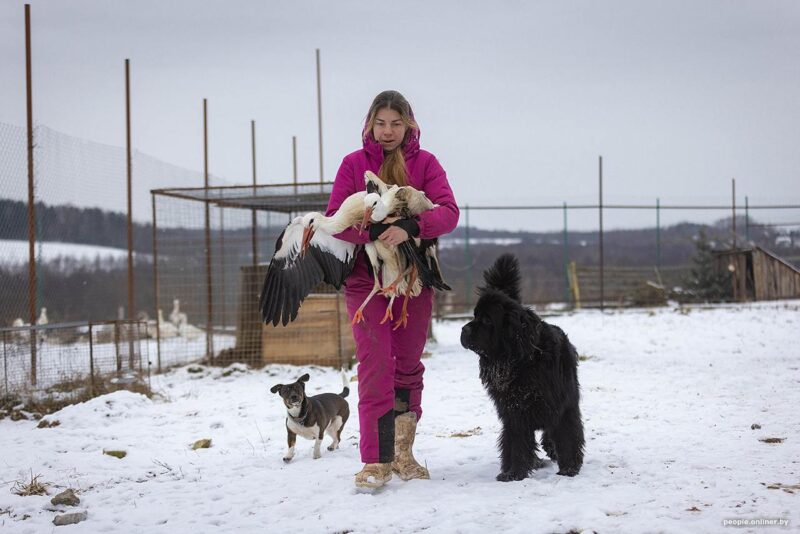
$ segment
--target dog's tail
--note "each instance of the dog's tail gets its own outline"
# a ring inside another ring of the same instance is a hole
[[[346,398],[349,394],[350,389],[349,388],[349,384],[344,368],[341,369],[341,373],[343,384],[343,391],[338,395],[342,397],[342,398]]]
[[[484,279],[486,283],[486,288],[494,289],[502,292],[512,299],[518,302],[520,301],[520,285],[521,279],[518,260],[514,255],[506,253],[498,257],[493,266],[484,271]]]

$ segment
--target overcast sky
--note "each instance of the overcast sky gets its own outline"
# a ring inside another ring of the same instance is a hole
[[[325,178],[332,179],[343,156],[360,146],[360,133],[367,107],[376,93],[389,87],[402,91],[411,102],[422,129],[422,146],[436,154],[447,171],[459,204],[545,204],[596,201],[598,156],[604,156],[605,197],[608,202],[729,203],[731,178],[736,178],[741,203],[747,194],[751,203],[800,202],[800,6],[796,0],[622,2],[434,1],[375,2],[335,1],[171,1],[32,0],[35,122],[69,134],[124,147],[124,58],[132,59],[133,141],[138,150],[183,167],[202,170],[202,98],[209,98],[210,171],[231,183],[250,183],[250,119],[257,120],[259,180],[270,184],[292,180],[291,136],[298,135],[300,180],[319,180],[315,63],[315,48],[321,48]],[[25,125],[23,3],[16,0],[0,2],[0,122]],[[509,228],[560,227],[561,213],[471,214],[472,224]],[[608,214],[609,226],[631,223],[633,215]],[[800,213],[770,212],[766,219],[800,220]],[[664,222],[710,214],[662,214]],[[637,222],[652,224],[653,214],[637,214]]]

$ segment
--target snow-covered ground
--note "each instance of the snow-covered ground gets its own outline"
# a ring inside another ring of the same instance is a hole
[[[102,246],[57,242],[36,242],[36,253],[39,261],[50,262],[62,257],[67,257],[89,263],[94,261],[98,258],[122,259],[127,257],[127,249],[122,249]],[[28,241],[0,239],[0,250],[3,250],[2,264],[6,266],[12,266],[27,265],[28,259]]]
[[[296,457],[289,465],[281,461],[285,445],[284,408],[268,388],[310,372],[309,393],[341,390],[339,373],[329,369],[276,365],[253,371],[179,368],[152,380],[161,397],[153,399],[122,391],[67,408],[46,418],[62,422],[57,428],[37,429],[35,422],[0,421],[0,531],[27,533],[50,532],[55,511],[48,510],[50,497],[65,487],[76,488],[89,519],[77,526],[60,528],[82,533],[131,532],[566,532],[570,530],[608,532],[764,532],[758,527],[728,529],[722,522],[733,519],[784,519],[795,532],[800,524],[800,345],[800,301],[708,308],[575,313],[549,319],[564,328],[585,359],[580,366],[587,444],[584,468],[576,478],[559,477],[551,463],[522,482],[496,483],[499,464],[494,444],[500,425],[479,381],[476,356],[459,347],[460,322],[436,324],[437,345],[431,346],[416,454],[430,469],[432,480],[404,482],[396,478],[374,495],[355,492],[352,476],[360,469],[355,387],[349,399],[354,415],[344,428],[342,448],[312,460],[312,441],[299,440]],[[29,480],[32,473],[50,484],[50,496],[19,497],[10,491],[14,481]],[[212,438],[212,448],[192,451],[190,445],[199,438]],[[123,460],[102,454],[103,449],[123,449],[129,454]],[[782,443],[765,443],[766,438],[784,438]]]

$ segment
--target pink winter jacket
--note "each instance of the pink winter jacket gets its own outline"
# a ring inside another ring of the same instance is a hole
[[[444,170],[434,155],[419,148],[419,130],[412,130],[403,150],[410,186],[423,191],[436,207],[419,215],[417,220],[420,232],[418,237],[430,239],[449,233],[457,226],[459,211]],[[344,158],[336,176],[326,212],[327,217],[334,214],[346,198],[354,193],[365,190],[364,173],[369,170],[377,174],[384,159],[382,146],[371,135],[365,136],[363,148],[348,155]],[[372,280],[368,274],[363,252],[358,259],[355,267],[346,284],[349,289],[359,286],[372,288]],[[361,232],[353,227],[336,235],[337,238],[356,244],[364,244],[370,242],[368,229]]]

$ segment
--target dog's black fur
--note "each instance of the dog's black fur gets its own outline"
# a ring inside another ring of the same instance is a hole
[[[498,443],[501,455],[501,471],[496,480],[502,481],[525,479],[532,470],[544,465],[537,455],[536,430],[542,430],[542,447],[551,459],[559,464],[559,475],[573,476],[579,473],[583,460],[584,435],[579,404],[578,359],[576,350],[561,329],[544,321],[519,301],[520,279],[518,262],[513,255],[506,254],[499,257],[493,266],[483,274],[487,286],[479,288],[479,298],[474,311],[474,319],[462,328],[461,344],[479,355],[480,377],[495,406],[503,428]]]

